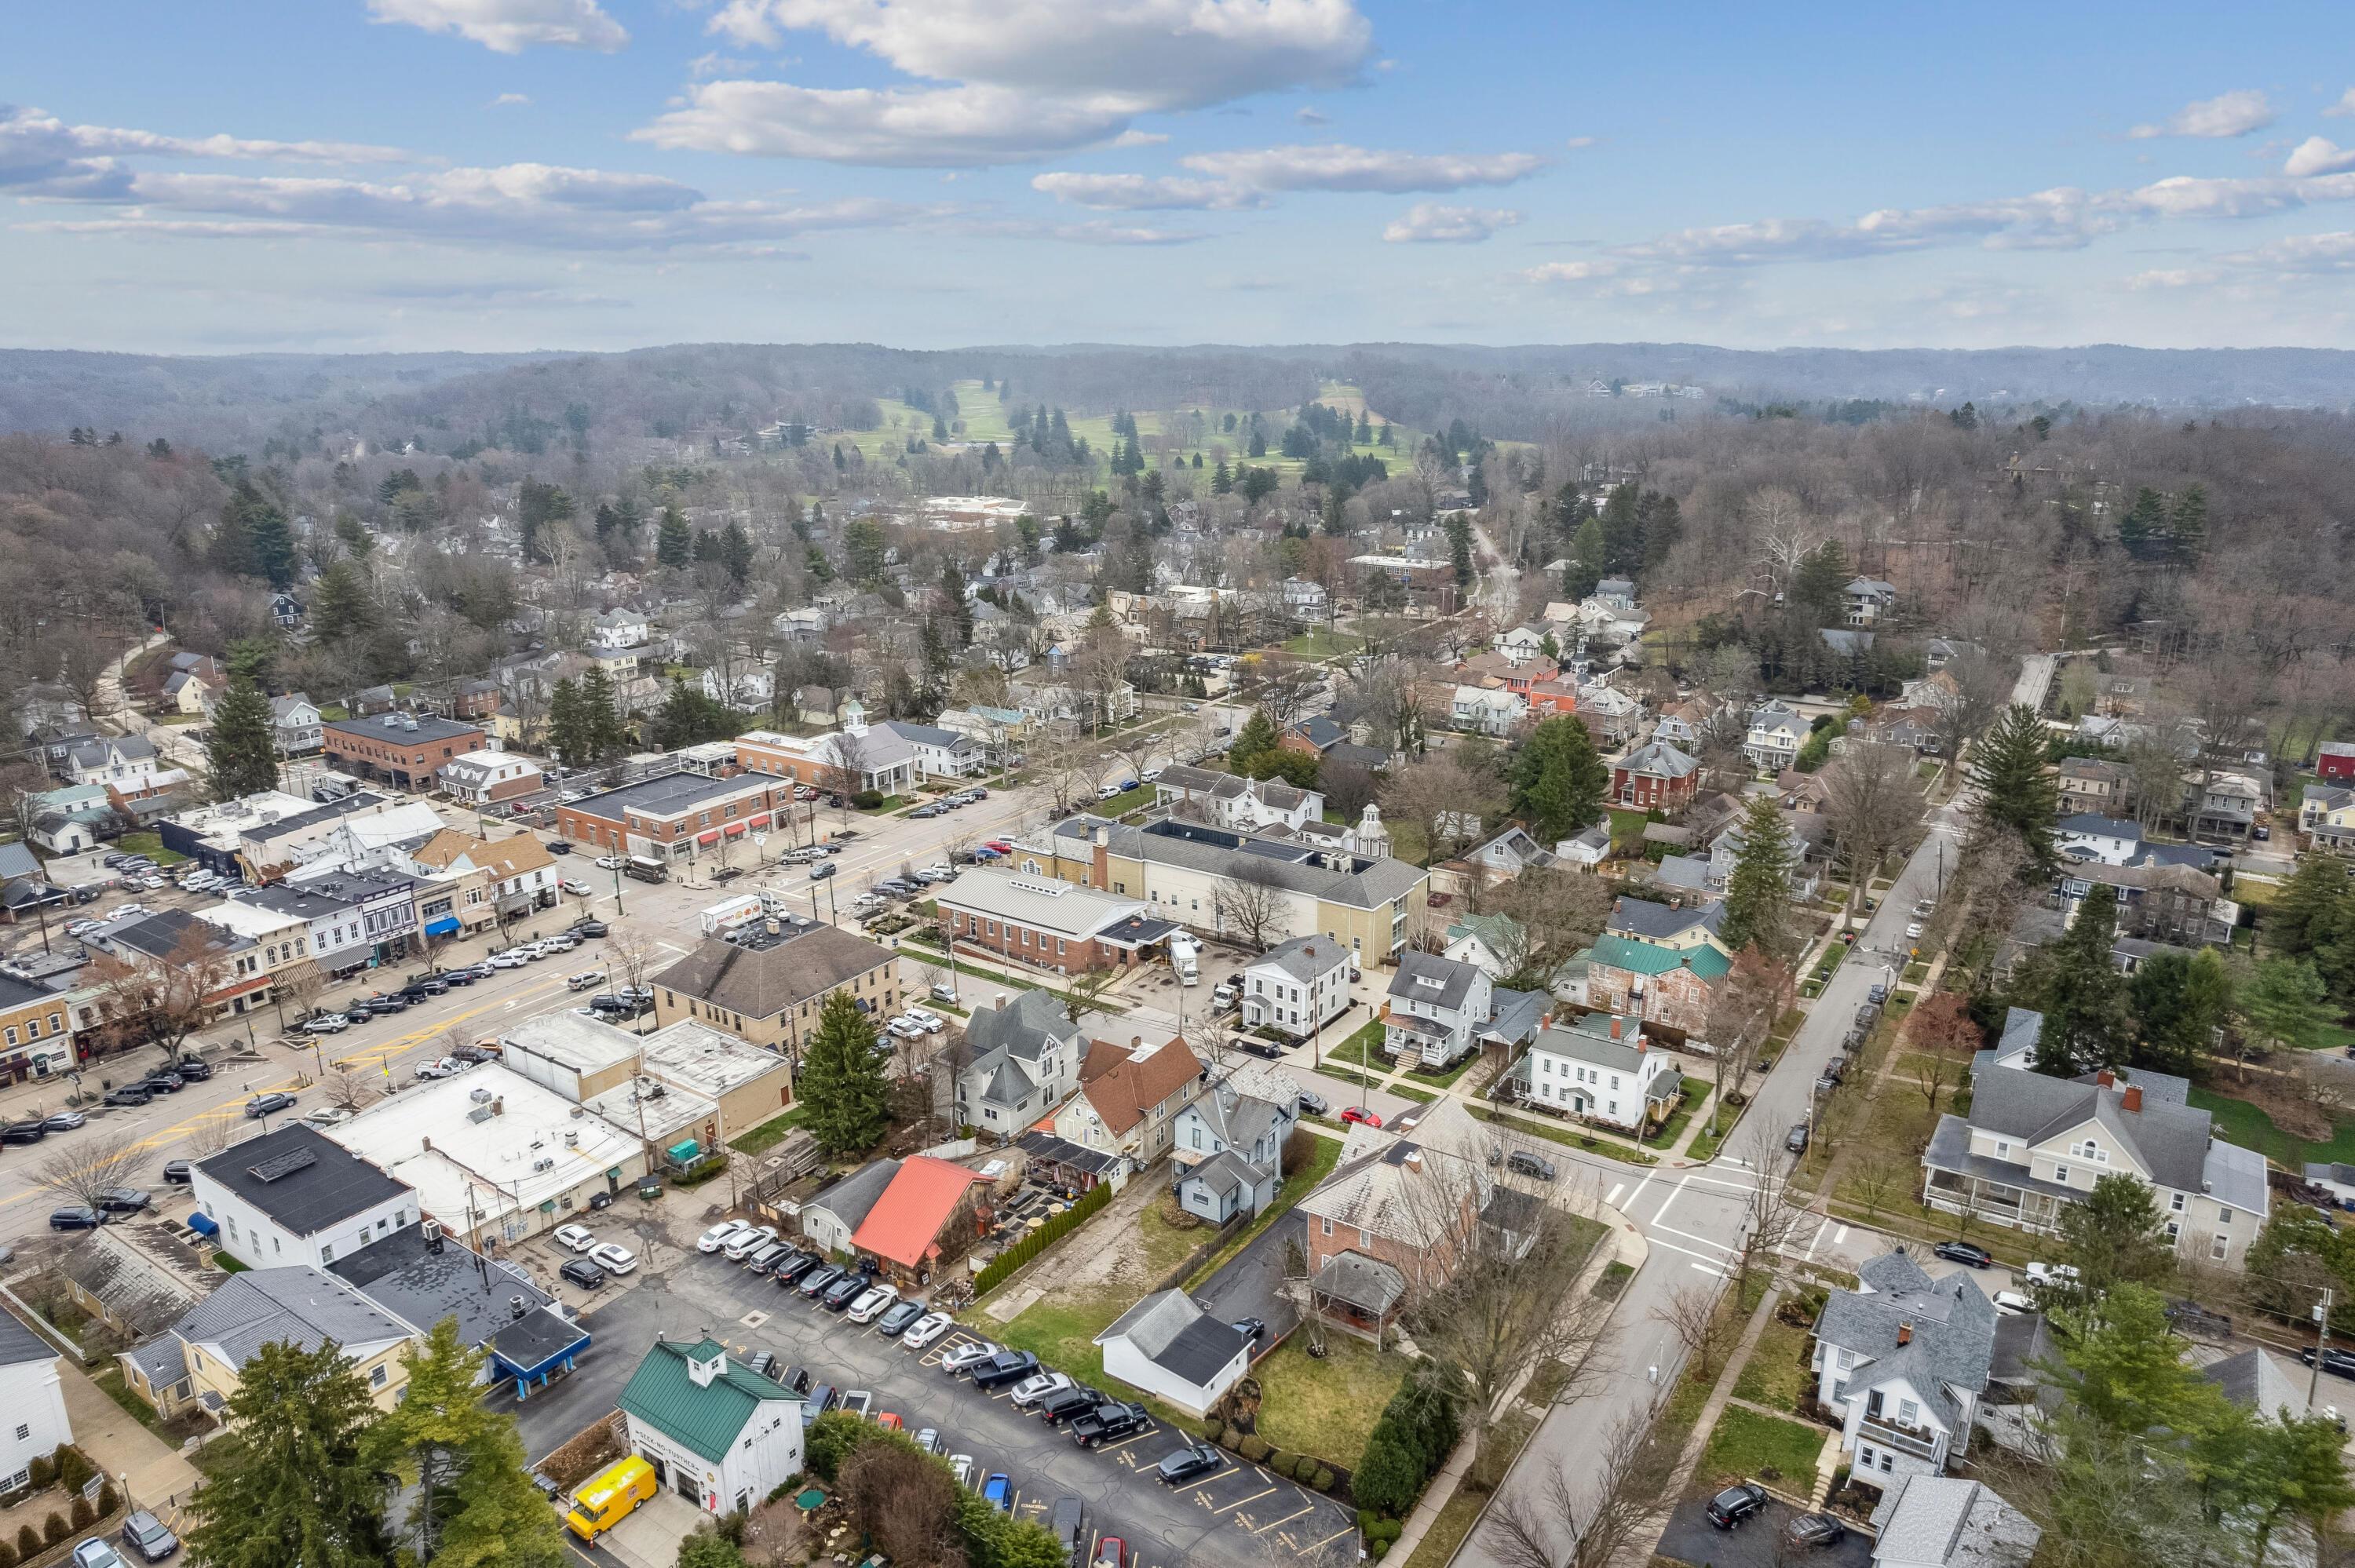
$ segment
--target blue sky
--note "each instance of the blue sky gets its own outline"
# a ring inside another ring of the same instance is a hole
[[[2126,344],[2355,347],[2355,56],[2343,5],[1685,7],[1309,0],[246,0],[222,7],[117,0],[106,7],[13,6],[0,33],[0,340],[19,346],[162,351],[614,348],[666,342],[859,340],[921,347],[977,343],[1687,340],[1754,347]]]

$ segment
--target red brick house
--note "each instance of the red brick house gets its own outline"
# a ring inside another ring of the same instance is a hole
[[[1405,1133],[1353,1128],[1339,1163],[1323,1183],[1301,1199],[1312,1298],[1322,1313],[1347,1326],[1377,1333],[1412,1297],[1446,1284],[1475,1245],[1474,1234],[1494,1190],[1481,1153],[1486,1140],[1459,1102],[1447,1099],[1429,1107]]]
[[[1678,812],[1691,802],[1698,789],[1700,771],[1697,760],[1667,743],[1655,741],[1628,755],[1614,767],[1612,788],[1614,802],[1625,808]]]
[[[445,763],[485,747],[485,733],[477,725],[425,715],[387,713],[370,717],[327,721],[321,726],[322,748],[329,764],[339,770],[420,792],[434,789],[436,773]]]

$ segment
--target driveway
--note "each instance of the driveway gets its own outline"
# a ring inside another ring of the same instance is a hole
[[[1824,1568],[1870,1568],[1872,1542],[1869,1537],[1852,1531],[1830,1548],[1802,1553],[1785,1549],[1780,1535],[1786,1522],[1797,1510],[1780,1501],[1770,1500],[1764,1511],[1732,1531],[1721,1531],[1710,1524],[1703,1511],[1706,1499],[1693,1498],[1677,1506],[1657,1549],[1657,1555],[1683,1563],[1718,1568],[1786,1568],[1795,1562],[1820,1565]]]
[[[1170,1489],[1147,1474],[1183,1440],[1159,1426],[1103,1449],[1081,1451],[1059,1430],[1011,1408],[1004,1390],[986,1393],[937,1370],[944,1351],[967,1334],[960,1329],[918,1353],[710,1255],[691,1254],[583,1317],[596,1344],[578,1372],[517,1409],[525,1449],[536,1459],[609,1410],[657,1330],[677,1337],[709,1331],[742,1356],[765,1349],[840,1389],[869,1389],[877,1410],[899,1413],[909,1429],[937,1426],[953,1452],[973,1454],[983,1474],[1004,1472],[1013,1480],[1018,1511],[1044,1521],[1060,1497],[1083,1501],[1091,1540],[1111,1533],[1127,1542],[1135,1568],[1175,1568],[1183,1563],[1321,1561],[1350,1542],[1355,1517],[1341,1505],[1233,1457],[1221,1469],[1188,1486]]]
[[[1194,1298],[1198,1305],[1216,1318],[1230,1322],[1247,1317],[1260,1317],[1270,1326],[1266,1342],[1272,1343],[1294,1328],[1299,1315],[1295,1306],[1281,1295],[1286,1243],[1305,1243],[1305,1219],[1295,1210],[1267,1228],[1207,1281]]]

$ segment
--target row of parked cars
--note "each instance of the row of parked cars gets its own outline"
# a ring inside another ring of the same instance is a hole
[[[937,817],[986,799],[990,792],[984,787],[975,786],[943,797],[938,800],[917,807],[908,814],[912,819],[926,819]]]

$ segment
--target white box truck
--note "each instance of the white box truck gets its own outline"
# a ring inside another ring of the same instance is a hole
[[[1191,986],[1199,983],[1199,945],[1193,938],[1180,931],[1172,935],[1167,942],[1171,965],[1182,986]]]
[[[699,917],[702,931],[707,935],[715,934],[762,916],[762,897],[755,893],[736,896],[704,909]]]

